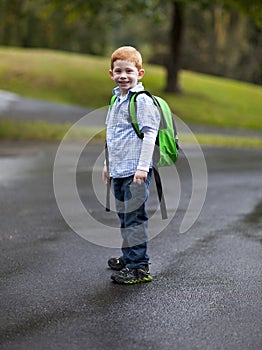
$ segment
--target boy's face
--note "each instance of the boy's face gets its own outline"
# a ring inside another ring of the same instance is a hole
[[[120,60],[115,60],[113,70],[110,70],[109,73],[115,84],[119,86],[122,95],[124,95],[131,89],[137,85],[137,81],[142,78],[144,74],[144,70],[142,69],[138,70],[137,68],[132,62]]]

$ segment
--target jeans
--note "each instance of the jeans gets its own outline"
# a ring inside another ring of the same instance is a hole
[[[128,268],[142,268],[146,265],[148,265],[149,257],[147,253],[148,243],[148,216],[145,207],[145,205],[149,195],[149,187],[152,174],[151,169],[148,174],[147,179],[144,183],[138,184],[133,182],[133,176],[122,178],[114,178],[113,183],[117,214],[118,214],[120,220],[121,234],[123,239],[122,250],[122,254],[121,258]]]

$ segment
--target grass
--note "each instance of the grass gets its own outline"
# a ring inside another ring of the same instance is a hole
[[[0,89],[11,91],[26,96],[51,101],[98,108],[107,104],[114,85],[108,74],[109,64],[109,58],[39,49],[27,49],[0,47]],[[262,88],[259,86],[227,79],[186,71],[181,71],[181,81],[185,92],[179,95],[164,93],[165,73],[163,67],[145,64],[146,73],[142,83],[154,94],[159,95],[167,100],[173,112],[185,122],[203,124],[215,127],[225,127],[235,129],[249,129],[262,131]],[[71,125],[49,124],[45,122],[19,122],[19,131],[16,122],[0,119],[0,139],[25,139],[43,140],[61,140]],[[221,135],[198,135],[198,139],[201,144],[252,146],[261,147],[261,139],[252,137],[236,137]],[[86,137],[89,130],[78,130],[73,137],[78,138]],[[184,141],[190,142],[185,134]]]
[[[106,59],[97,57],[70,53],[36,49],[4,48],[0,48],[0,89],[3,89],[18,93],[22,95],[56,102],[60,102],[91,107],[100,107],[106,105],[113,86],[107,72],[108,70]]]
[[[27,141],[25,140],[38,141],[61,141],[64,137],[73,124],[70,123],[64,124],[54,123],[50,123],[43,121],[30,122],[28,121],[19,121],[19,122],[8,119],[0,119],[0,139],[4,140]],[[105,132],[98,133],[95,128],[88,127],[74,127],[66,138],[68,141],[81,140],[86,140],[93,137],[95,134],[95,139],[104,141],[105,137]]]
[[[0,139],[3,140],[28,141],[61,141],[73,124],[57,124],[53,123],[51,124],[43,121],[29,122],[18,122],[8,119],[0,119]],[[262,147],[262,138],[254,137],[251,138],[247,137],[218,135],[198,134],[196,136],[198,143],[204,146],[243,147]],[[94,140],[95,142],[104,141],[105,137],[105,132],[101,132],[97,133],[96,129],[81,127],[74,127],[73,132],[72,129],[66,139],[68,141],[87,140],[95,135]],[[189,144],[195,142],[189,134],[180,134],[179,137],[181,148],[185,144]]]
[[[236,136],[216,134],[196,134],[195,136],[200,145],[205,146],[225,147],[232,148],[258,148],[262,147],[262,138],[256,137]],[[181,134],[180,137],[180,141],[181,145],[186,144],[194,143],[192,137],[187,134]]]
[[[184,93],[175,95],[162,92],[164,85],[164,69],[160,73],[161,68],[149,67],[153,74],[148,83],[149,86],[153,86],[155,94],[165,98],[169,104],[173,112],[186,122],[191,123],[198,123],[218,127],[229,127],[241,129],[249,129],[262,130],[262,106],[261,102],[262,98],[262,88],[255,85],[224,78],[216,77],[187,71],[183,71],[181,75],[181,81],[184,89]]]
[[[98,108],[107,104],[114,85],[108,74],[109,62],[108,58],[47,50],[11,48],[0,47],[0,88],[18,93],[25,96],[53,101]],[[181,72],[181,81],[184,88],[184,93],[180,95],[163,93],[165,78],[165,71],[161,66],[145,65],[146,73],[143,79],[144,85],[153,93],[159,95],[168,101],[173,112],[186,122],[199,123],[213,126],[254,129],[262,131],[262,87],[232,80],[186,71]]]

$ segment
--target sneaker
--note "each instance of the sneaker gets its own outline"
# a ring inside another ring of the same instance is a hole
[[[120,272],[113,274],[112,273],[111,279],[115,282],[119,284],[133,284],[141,282],[149,282],[153,279],[149,272],[148,266],[143,267],[145,268],[137,268],[133,269],[125,268],[120,271]]]
[[[108,265],[111,269],[119,271],[122,270],[125,266],[125,265],[122,259],[120,258],[112,258],[108,260]]]

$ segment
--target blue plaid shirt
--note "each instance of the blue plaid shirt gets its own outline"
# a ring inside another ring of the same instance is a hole
[[[142,146],[142,141],[136,134],[131,124],[128,120],[129,116],[129,103],[132,92],[144,90],[142,83],[138,83],[136,87],[132,89],[123,98],[121,95],[119,87],[118,87],[113,90],[113,94],[117,94],[117,98],[112,107],[110,107],[106,118],[107,132],[106,138],[109,155],[109,169],[110,175],[114,178],[121,178],[130,176],[135,174],[139,160]],[[137,98],[137,123],[142,133],[147,128],[155,130],[159,129],[160,115],[151,98],[145,94],[140,94]]]

